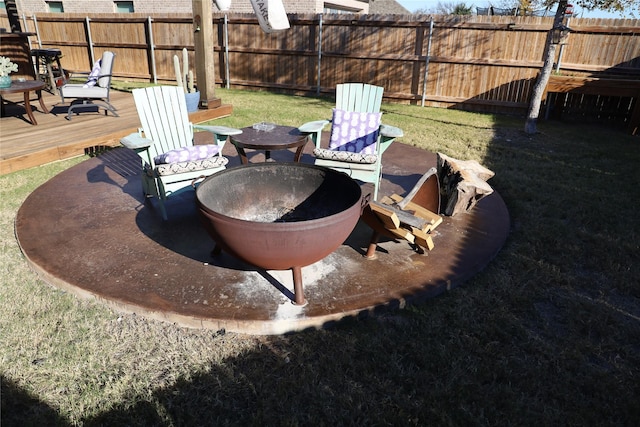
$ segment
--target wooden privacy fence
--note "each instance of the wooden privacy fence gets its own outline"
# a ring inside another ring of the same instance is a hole
[[[274,89],[295,93],[330,94],[339,82],[359,81],[384,86],[386,100],[442,107],[461,106],[482,111],[522,113],[526,109],[533,84],[542,64],[545,39],[554,19],[547,17],[480,16],[461,17],[417,15],[398,16],[356,15],[289,15],[291,29],[280,33],[264,34],[254,14],[216,14],[212,16],[216,57],[216,83],[223,86]],[[119,78],[163,82],[174,80],[173,57],[186,47],[193,62],[193,27],[191,15],[176,16],[106,15],[42,14],[23,18],[23,29],[36,33],[32,40],[33,47],[62,49],[62,64],[65,69],[87,71],[104,50],[113,50],[117,56],[114,73]],[[565,74],[613,76],[640,80],[640,20],[572,19],[568,22],[573,31],[566,45],[559,47],[555,71]],[[628,97],[621,108],[631,111],[636,98]]]

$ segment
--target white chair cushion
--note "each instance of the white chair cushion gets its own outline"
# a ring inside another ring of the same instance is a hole
[[[160,176],[165,176],[182,173],[216,168],[226,166],[228,159],[222,156],[215,156],[210,158],[201,160],[191,161],[157,165],[155,171]]]
[[[376,163],[378,157],[376,154],[356,153],[345,151],[340,151],[320,148],[316,148],[313,152],[314,156],[319,159],[330,160],[353,163],[370,164]]]
[[[65,99],[66,98],[79,98],[98,99],[107,98],[109,94],[109,89],[98,86],[84,88],[82,84],[66,84],[60,88]]]
[[[157,165],[162,164],[193,161],[206,159],[214,156],[218,154],[220,150],[220,146],[213,144],[208,144],[204,145],[199,145],[177,148],[179,149],[174,149],[155,157],[153,162]]]

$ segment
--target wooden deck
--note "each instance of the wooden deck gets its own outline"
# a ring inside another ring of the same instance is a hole
[[[42,111],[34,93],[31,103],[38,126],[33,126],[29,121],[22,103],[23,94],[7,95],[5,99],[9,101],[4,115],[0,120],[0,175],[2,175],[56,161],[82,155],[102,147],[119,146],[119,139],[123,136],[135,131],[140,125],[132,95],[126,92],[120,92],[111,90],[111,102],[117,109],[119,116],[105,115],[103,109],[98,112],[86,112],[72,116],[71,120],[66,119],[67,104],[62,104],[59,96],[43,91],[44,102],[49,110],[48,115]],[[191,122],[198,123],[230,115],[232,111],[232,105],[223,105],[217,109],[203,110],[190,114]],[[15,105],[10,102],[20,102]]]

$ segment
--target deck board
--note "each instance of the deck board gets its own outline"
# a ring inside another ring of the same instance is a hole
[[[58,96],[42,91],[44,102],[49,110],[48,114],[43,113],[34,93],[31,103],[35,118],[38,124],[34,126],[29,122],[22,104],[23,94],[12,94],[5,97],[8,102],[21,102],[17,105],[7,104],[5,114],[0,120],[0,175],[2,175],[52,162],[82,155],[89,151],[102,147],[119,146],[119,139],[123,136],[135,131],[140,125],[131,93],[111,90],[111,101],[118,111],[119,117],[104,114],[103,109],[98,112],[87,112],[72,116],[71,120],[66,120],[67,103],[63,104]],[[194,124],[230,115],[232,111],[231,105],[223,105],[215,109],[198,111],[189,115]]]

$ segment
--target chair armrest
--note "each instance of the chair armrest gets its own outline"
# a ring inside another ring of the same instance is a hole
[[[88,79],[90,76],[90,72],[72,72],[74,73],[70,73],[67,79],[67,80],[76,79]],[[106,77],[113,77],[113,74],[102,74],[95,76],[96,81],[97,80]]]
[[[125,147],[133,150],[137,152],[143,151],[149,148],[153,143],[153,141],[142,136],[138,133],[132,133],[120,139],[120,143]]]
[[[77,71],[69,74],[69,77],[72,78],[76,76],[79,77],[83,77],[88,76],[92,73],[88,72]],[[113,77],[113,75],[111,74],[100,74],[94,77],[97,77],[95,78],[110,77],[108,76]]]
[[[193,125],[194,129],[198,129],[210,132],[216,134],[225,136],[229,136],[241,134],[242,130],[234,128],[223,126],[213,125],[215,126],[199,125]]]
[[[393,126],[381,124],[380,134],[384,137],[387,138],[398,138],[403,136],[403,131],[399,128]]]
[[[321,135],[323,128],[331,122],[328,120],[320,120],[318,121],[308,122],[299,127],[298,131],[304,134],[307,134],[307,138],[310,139],[316,148],[320,148],[321,144]]]
[[[71,74],[66,78],[63,79],[63,86],[69,83],[73,80],[77,81],[81,80],[87,82],[90,76],[90,73],[86,72],[77,72],[72,74]],[[95,80],[96,82],[102,78],[107,77],[111,77],[112,79],[113,75],[111,74],[105,74],[103,75],[95,76]],[[73,83],[76,84],[81,84],[79,83]],[[72,97],[74,96],[70,96],[68,97]],[[64,103],[64,99],[63,97],[63,101]]]
[[[298,128],[299,131],[303,133],[312,133],[321,132],[326,125],[330,123],[330,121],[328,120],[318,120],[320,121],[316,121],[308,122],[299,127]]]
[[[380,139],[379,155],[382,155],[390,146],[394,142],[395,138],[402,137],[404,132],[399,128],[392,126],[381,124],[380,131],[381,138]]]
[[[212,133],[216,145],[220,146],[219,156],[222,156],[222,150],[224,147],[228,138],[231,136],[241,134],[243,130],[228,127],[224,126],[220,126],[214,125],[215,126],[199,125],[192,125],[193,128],[203,130]]]

